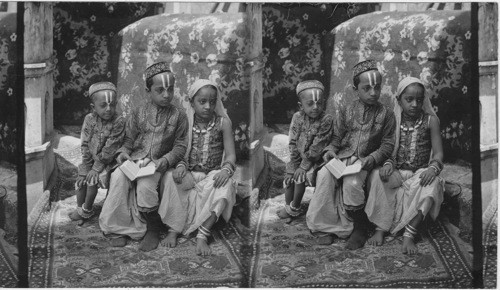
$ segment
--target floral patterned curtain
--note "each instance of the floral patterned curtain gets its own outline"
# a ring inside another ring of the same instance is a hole
[[[15,163],[17,153],[16,146],[16,114],[17,110],[16,99],[16,70],[15,65],[18,59],[16,48],[16,41],[17,37],[16,30],[16,13],[1,13],[0,16],[0,160],[3,160]]]
[[[329,85],[329,71],[332,43],[328,33],[337,25],[357,15],[366,13],[372,9],[371,4],[351,4],[347,3],[323,4],[264,4],[263,9],[263,51],[264,65],[263,78],[264,112],[265,123],[290,123],[292,114],[297,110],[297,99],[295,93],[295,87],[301,80],[314,79],[321,80],[327,89]]]
[[[53,8],[54,22],[54,44],[55,70],[53,74],[54,78],[54,125],[81,125],[84,117],[90,110],[89,102],[87,98],[88,88],[92,83],[99,81],[115,81],[113,76],[115,72],[110,63],[113,52],[110,46],[111,40],[119,30],[129,24],[154,13],[155,3],[112,3],[96,2],[92,3],[58,2]]]
[[[132,108],[139,105],[145,101],[145,82],[143,78],[143,73],[146,67],[158,61],[170,61],[172,69],[176,76],[175,95],[179,97],[176,101],[178,106],[189,107],[188,96],[188,89],[197,78],[207,78],[217,83],[222,91],[222,100],[229,116],[232,120],[237,154],[239,159],[248,157],[248,124],[250,111],[249,102],[249,67],[245,64],[247,60],[249,31],[246,14],[238,13],[231,14],[224,13],[220,14],[197,15],[191,14],[164,14],[143,19],[128,26],[120,32],[115,41],[121,50],[118,61],[118,77],[117,81],[120,109],[124,116],[129,114]]]
[[[376,60],[383,77],[381,102],[392,108],[392,98],[395,94],[399,81],[409,75],[419,78],[427,84],[429,97],[440,120],[445,156],[447,160],[458,158],[470,160],[471,144],[471,115],[476,112],[470,112],[470,96],[468,90],[470,86],[470,56],[471,50],[470,11],[431,11],[427,12],[377,12],[353,18],[336,27],[332,32],[334,40],[334,47],[331,65],[330,96],[327,107],[329,112],[334,113],[340,103],[355,99],[352,88],[352,67],[358,62],[369,58]]]

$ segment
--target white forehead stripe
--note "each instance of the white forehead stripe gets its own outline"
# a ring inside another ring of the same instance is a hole
[[[369,73],[368,71],[369,85],[373,87],[377,85],[377,76],[376,72],[372,71],[370,71]]]
[[[111,104],[113,100],[113,96],[112,92],[106,91],[105,92],[105,99],[107,104]]]
[[[316,104],[319,100],[319,92],[320,94],[319,90],[315,89],[311,91],[313,92],[312,93],[313,100]]]
[[[162,84],[164,88],[167,88],[164,76],[163,74],[160,75],[162,82]]]

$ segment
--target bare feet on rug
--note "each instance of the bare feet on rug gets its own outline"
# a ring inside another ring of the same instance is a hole
[[[178,233],[173,231],[169,231],[165,239],[166,245],[168,248],[172,248],[176,246],[177,239]]]
[[[328,233],[318,232],[311,232],[311,233],[316,239],[316,244],[321,245],[331,245],[334,241],[334,235]]]
[[[384,241],[384,236],[385,232],[380,230],[376,230],[372,237],[367,240],[367,244],[373,246],[379,246],[383,245]]]
[[[122,247],[126,246],[127,242],[127,238],[125,237],[119,237],[117,238],[112,238],[110,242],[112,247]]]
[[[141,241],[139,246],[139,250],[144,251],[146,252],[151,251],[157,248],[160,241],[160,235],[159,231],[149,230],[148,230],[142,241]]]
[[[412,255],[417,253],[418,251],[418,249],[413,239],[407,237],[403,237],[402,253],[407,254]]]
[[[287,213],[284,207],[280,209],[275,213],[277,214],[279,218],[284,219],[292,218],[292,216]]]
[[[78,221],[83,220],[83,217],[79,214],[77,210],[76,209],[74,210],[68,214],[69,218],[73,221]]]
[[[196,249],[196,253],[197,255],[206,256],[211,255],[211,249],[208,244],[204,239],[197,238]]]
[[[358,228],[355,227],[352,233],[347,242],[346,247],[349,250],[355,250],[359,248],[363,247],[366,241],[366,233],[364,229]]]

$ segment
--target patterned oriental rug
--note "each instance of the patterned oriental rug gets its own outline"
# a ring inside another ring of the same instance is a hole
[[[9,252],[12,249],[8,249],[8,244],[4,241],[2,237],[0,237],[0,287],[13,288],[17,287],[18,280],[16,270],[18,265],[13,265],[11,260],[9,257]]]
[[[346,241],[338,238],[331,246],[317,245],[306,224],[305,214],[288,224],[276,216],[276,211],[285,204],[282,186],[285,165],[289,152],[284,148],[271,147],[265,150],[265,166],[269,173],[261,185],[260,192],[262,200],[259,209],[252,212],[251,220],[252,228],[252,258],[249,271],[249,287],[330,287],[334,288],[341,287],[366,288],[377,287],[400,288],[472,288],[472,276],[470,267],[453,235],[449,233],[443,221],[428,223],[417,245],[419,250],[418,254],[410,256],[401,253],[402,236],[387,237],[383,246],[379,247],[366,246],[358,250],[348,251],[344,249]],[[313,188],[307,188],[303,201],[304,210],[313,193]]]
[[[163,239],[166,233],[162,233],[162,242],[156,250],[146,253],[138,250],[138,242],[130,242],[125,248],[114,248],[109,246],[109,241],[101,234],[97,215],[80,227],[66,215],[75,207],[74,183],[80,150],[78,146],[65,151],[56,151],[57,164],[61,173],[55,189],[56,194],[55,201],[47,205],[31,228],[29,234],[30,263],[29,267],[30,287],[235,287],[246,286],[246,274],[239,254],[242,238],[238,221],[233,220],[213,231],[214,240],[211,244],[213,254],[209,257],[203,258],[195,254],[195,237],[190,238],[182,237],[178,240],[178,246],[172,249],[166,247]],[[105,194],[100,191],[96,200],[96,206],[100,212]]]
[[[490,203],[483,215],[483,283],[485,288],[489,288],[496,289],[497,287],[497,233],[498,211],[498,205],[496,197]]]

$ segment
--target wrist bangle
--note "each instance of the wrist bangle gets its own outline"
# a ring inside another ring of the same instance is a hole
[[[227,167],[223,167],[222,170],[224,170],[228,172],[229,176],[232,176],[232,173]]]
[[[386,161],[383,165],[383,166],[387,165],[391,165],[392,168],[393,166],[392,162]]]
[[[432,168],[435,172],[436,175],[439,175],[440,172],[438,168],[434,165],[430,165],[429,168]]]
[[[181,163],[177,164],[176,168],[180,167],[181,166],[185,167],[186,168],[187,168],[185,164],[184,163]]]

